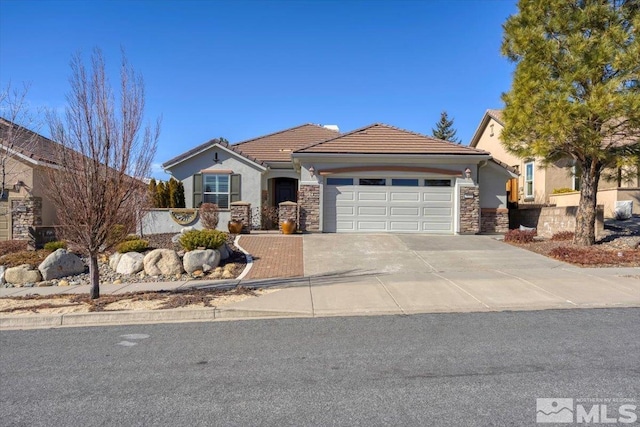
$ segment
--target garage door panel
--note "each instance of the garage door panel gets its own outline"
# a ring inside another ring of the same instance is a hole
[[[427,207],[423,208],[423,216],[445,216],[450,217],[452,214],[452,209],[449,207]]]
[[[394,232],[452,234],[454,213],[453,187],[381,186],[362,186],[358,185],[348,186],[334,186],[326,185],[324,193],[324,230],[331,232]]]
[[[391,206],[390,210],[390,214],[395,217],[396,216],[406,216],[419,217],[420,213],[420,211],[419,207],[403,207]]]
[[[446,232],[452,232],[452,229],[451,224],[449,221],[445,222],[430,222],[424,221],[422,224],[422,231],[427,232],[437,231]]]
[[[387,207],[385,206],[359,206],[358,209],[358,215],[361,216],[386,216],[387,214]]]
[[[360,191],[362,192],[358,192],[358,198],[356,198],[360,201],[385,201],[389,200],[387,198],[388,194],[386,192],[382,191],[370,192],[372,191]]]
[[[391,220],[390,223],[390,231],[420,231],[420,226],[418,221],[413,221],[409,222],[405,221],[395,221]]]
[[[347,216],[351,216],[355,215],[355,207],[353,206],[339,206],[335,208],[335,209],[337,216],[341,216],[343,215]]]
[[[345,221],[339,220],[341,221],[337,221],[336,226],[337,224],[337,231],[355,231],[355,221]]]
[[[451,202],[452,200],[452,195],[449,191],[449,193],[440,193],[427,192],[423,193],[423,201],[427,202],[432,201],[436,201]]]
[[[419,192],[400,192],[392,191],[390,195],[391,195],[390,200],[393,201],[401,201],[416,202],[420,201],[420,196]]]
[[[357,221],[358,231],[385,231],[387,226],[387,221]]]
[[[335,200],[338,201],[355,201],[355,192],[351,191],[338,191]]]

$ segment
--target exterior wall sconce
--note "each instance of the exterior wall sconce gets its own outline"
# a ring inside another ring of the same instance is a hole
[[[470,168],[468,167],[467,167],[464,172],[465,173],[465,177],[468,179],[472,178],[471,177],[471,172],[472,172]]]
[[[220,162],[219,157],[217,152],[215,152],[214,155],[214,159],[213,159],[215,163],[219,163]]]
[[[21,187],[23,187],[27,185],[21,179],[14,184],[14,191],[19,191]]]
[[[311,177],[315,177],[315,169],[313,165],[312,164],[308,170]]]

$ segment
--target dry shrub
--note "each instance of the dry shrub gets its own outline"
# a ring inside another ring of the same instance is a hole
[[[217,228],[219,220],[219,209],[217,204],[209,203],[203,203],[199,209],[200,218],[204,228],[213,230]]]
[[[626,263],[635,263],[640,262],[640,250],[610,250],[598,248],[597,246],[585,247],[580,247],[560,246],[550,251],[550,256],[556,259],[574,264],[585,265],[618,265]]]
[[[27,250],[27,240],[8,240],[0,242],[0,256],[12,253],[19,252]]]
[[[566,231],[562,231],[556,233],[552,235],[551,240],[554,241],[566,241],[573,240],[575,234],[574,232]]]
[[[530,243],[534,241],[534,238],[537,234],[536,230],[526,230],[515,229],[507,231],[504,236],[504,241],[514,243]]]
[[[8,268],[13,267],[24,264],[28,264],[32,266],[38,266],[52,251],[44,250],[30,251],[26,251],[16,252],[5,255],[0,258],[0,264]]]

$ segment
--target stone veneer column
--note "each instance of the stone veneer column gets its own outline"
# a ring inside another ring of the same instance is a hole
[[[251,213],[251,204],[248,202],[238,201],[230,203],[230,219],[242,222],[243,226],[242,233],[250,233],[251,226],[252,222]]]
[[[477,234],[480,230],[480,223],[479,188],[478,186],[460,186],[460,201],[459,234]]]
[[[481,218],[480,220],[481,224],[480,231],[483,233],[506,233],[509,229],[509,210],[505,208],[481,208]]]
[[[315,185],[301,184],[299,188],[298,200],[299,212],[299,227],[301,231],[320,231],[320,185]]]
[[[21,240],[26,240],[30,239],[29,228],[43,225],[42,224],[42,199],[39,197],[30,197],[28,198],[11,200],[12,233],[11,231],[12,239]]]
[[[288,220],[293,221],[297,225],[298,219],[297,221],[297,216],[298,206],[296,202],[286,201],[279,204],[278,219],[279,217],[279,229],[282,233],[282,227],[281,225],[283,221]]]

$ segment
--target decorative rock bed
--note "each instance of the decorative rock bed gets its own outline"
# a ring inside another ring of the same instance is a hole
[[[101,284],[118,284],[168,281],[233,279],[243,271],[246,261],[244,254],[225,243],[219,250],[199,250],[184,252],[164,248],[154,249],[145,253],[130,252],[122,254],[114,253],[109,258],[105,255],[100,258],[98,264]],[[0,267],[0,285],[4,287],[33,287],[90,285],[90,278],[88,272],[88,258],[82,258],[64,249],[59,249],[52,253],[36,268],[28,264],[8,268]]]

